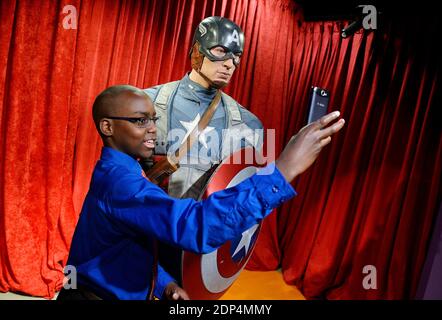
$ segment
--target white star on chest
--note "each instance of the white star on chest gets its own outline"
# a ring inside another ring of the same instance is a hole
[[[185,128],[187,132],[183,139],[183,141],[185,141],[194,128],[198,125],[199,122],[201,117],[199,113],[198,113],[194,120],[189,122],[180,120],[181,125]],[[207,149],[208,148],[207,143],[207,139],[206,134],[207,134],[215,129],[216,128],[208,126],[200,133],[198,138],[200,143]]]

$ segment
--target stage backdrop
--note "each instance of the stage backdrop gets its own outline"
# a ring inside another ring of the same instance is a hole
[[[286,141],[306,123],[308,88],[313,84],[331,89],[331,109],[339,109],[348,123],[321,155],[317,163],[294,183],[299,195],[266,221],[254,255],[248,266],[252,269],[271,270],[282,266],[285,281],[299,286],[307,297],[348,298],[409,298],[414,296],[431,234],[431,228],[441,197],[441,176],[442,150],[440,106],[440,57],[427,31],[437,27],[435,20],[421,19],[411,24],[404,18],[388,22],[375,32],[359,32],[345,41],[339,37],[342,22],[303,22],[302,10],[290,0],[218,1],[103,1],[36,1],[6,1],[0,3],[0,291],[16,291],[49,298],[60,288],[71,238],[101,145],[92,122],[91,107],[95,96],[107,86],[124,83],[145,87],[181,78],[190,68],[188,53],[193,31],[199,21],[210,15],[221,15],[236,21],[244,30],[246,38],[245,52],[240,66],[226,91],[257,115],[267,128],[276,128],[278,153]],[[364,289],[365,266],[371,275],[376,271],[376,289]],[[78,15],[77,23],[66,18],[75,8]]]

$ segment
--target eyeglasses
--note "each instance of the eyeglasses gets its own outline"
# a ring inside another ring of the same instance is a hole
[[[142,128],[147,128],[152,126],[161,118],[158,116],[154,117],[150,117],[152,118],[144,117],[105,117],[109,119],[119,120],[123,120],[128,121],[136,125],[137,127]]]

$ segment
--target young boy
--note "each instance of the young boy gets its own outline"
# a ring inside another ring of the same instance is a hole
[[[150,98],[140,89],[128,85],[109,87],[96,98],[93,107],[93,118],[104,145],[101,156],[94,170],[91,182],[74,235],[67,264],[76,267],[78,289],[62,290],[58,299],[146,299],[152,285],[155,238],[186,250],[201,253],[213,251],[227,241],[235,238],[267,216],[274,208],[294,196],[295,192],[289,183],[312,164],[322,148],[331,141],[331,135],[340,130],[345,123],[342,119],[332,125],[326,126],[340,115],[337,111],[304,128],[290,140],[278,160],[264,168],[266,174],[256,174],[236,186],[213,194],[206,200],[199,202],[192,199],[177,199],[169,197],[164,191],[143,177],[141,168],[136,159],[150,157],[154,149],[156,136],[156,114]],[[159,265],[157,278],[163,280],[155,285],[154,294],[159,298],[188,299],[186,292],[177,286]]]

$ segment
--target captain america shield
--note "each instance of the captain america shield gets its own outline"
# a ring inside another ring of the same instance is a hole
[[[213,252],[206,254],[195,254],[187,251],[183,251],[182,258],[182,285],[189,295],[190,299],[199,300],[212,300],[219,299],[228,289],[238,277],[246,265],[254,249],[261,226],[261,224],[256,224],[244,232],[236,239],[229,241]],[[260,167],[263,167],[262,160],[253,148],[249,147],[237,151],[223,161],[212,175],[204,193],[203,199],[207,198],[212,193],[232,187],[256,173]]]

